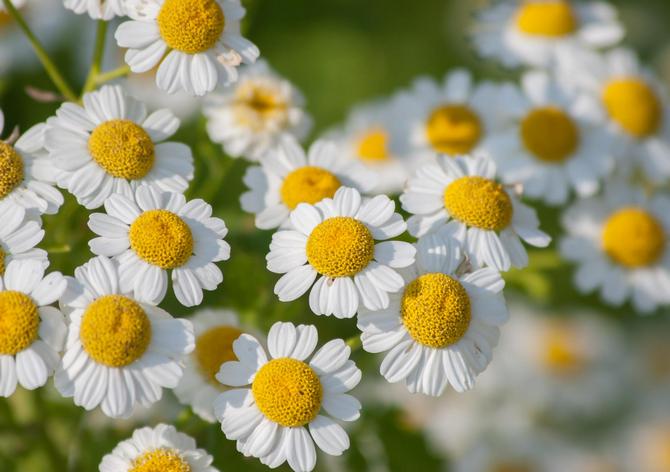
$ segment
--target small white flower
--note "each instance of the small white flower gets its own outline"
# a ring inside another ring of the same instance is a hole
[[[88,14],[92,19],[109,21],[116,16],[124,16],[126,13],[124,7],[126,0],[64,0],[64,7],[70,10],[77,14]]]
[[[30,259],[40,261],[46,268],[49,264],[46,251],[35,247],[43,238],[45,233],[41,226],[40,218],[33,218],[26,214],[26,210],[20,206],[12,205],[6,202],[0,201],[0,243],[0,277],[12,260],[21,260]]]
[[[234,388],[220,395],[215,402],[214,408],[224,433],[228,439],[237,441],[237,449],[245,455],[260,458],[263,464],[275,469],[286,461],[294,471],[307,472],[314,469],[316,462],[315,443],[324,452],[331,455],[340,455],[349,447],[350,441],[344,429],[326,414],[342,421],[354,421],[359,418],[361,405],[357,399],[347,393],[359,383],[362,373],[349,358],[351,350],[340,338],[330,341],[311,356],[317,344],[317,329],[313,326],[278,322],[273,325],[268,336],[269,360],[265,351],[254,337],[244,334],[232,345],[239,360],[225,363],[217,375],[219,381]]]

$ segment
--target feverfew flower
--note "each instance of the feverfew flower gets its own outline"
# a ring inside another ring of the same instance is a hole
[[[0,277],[4,274],[6,268],[12,260],[20,260],[31,259],[40,261],[46,268],[49,264],[46,251],[35,247],[43,238],[45,233],[41,226],[41,222],[39,218],[30,217],[22,207],[0,201],[0,244]]]
[[[64,7],[70,10],[77,14],[83,14],[87,13],[92,19],[109,21],[115,16],[125,16],[124,4],[127,0],[64,0]]]

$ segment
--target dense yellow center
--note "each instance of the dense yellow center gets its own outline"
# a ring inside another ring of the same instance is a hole
[[[157,19],[160,35],[168,46],[173,49],[189,54],[194,54],[206,51],[214,47],[224,31],[225,21],[224,13],[216,0],[165,0],[159,12]]]
[[[239,85],[236,90],[233,104],[233,108],[236,119],[239,124],[253,128],[256,132],[262,130],[270,120],[274,124],[282,127],[286,125],[288,120],[288,105],[280,93],[274,88],[249,80]]]
[[[270,361],[260,368],[255,377],[252,386],[252,392],[258,409],[270,420],[284,427],[298,427],[309,423],[316,417],[320,409],[323,393],[322,385],[318,376],[305,362],[290,358],[278,358]]]
[[[341,185],[339,179],[332,173],[322,168],[313,166],[306,166],[297,169],[288,174],[284,180],[280,190],[281,199],[286,206],[290,209],[294,209],[298,204],[303,203],[313,204],[317,203],[325,198],[332,198]]]
[[[560,37],[568,35],[574,32],[577,27],[578,21],[572,8],[568,2],[560,0],[554,1],[535,1],[531,0],[525,2],[519,8],[516,19],[518,29],[523,32],[530,35],[550,37]]]
[[[166,269],[172,269],[183,266],[193,254],[194,241],[190,227],[178,215],[166,210],[150,210],[141,214],[132,224],[129,231],[130,246],[141,259],[153,265]]]
[[[237,328],[232,326],[223,325],[214,327],[206,331],[197,338],[195,350],[194,354],[197,360],[198,365],[201,371],[211,384],[218,386],[222,386],[215,377],[223,363],[237,360],[232,347],[233,343],[243,332]]]
[[[95,362],[111,367],[121,367],[131,364],[142,356],[150,344],[152,333],[150,320],[140,305],[136,302],[126,297],[119,295],[106,295],[96,300],[90,304],[83,315],[80,330],[80,337],[83,348]]]
[[[632,77],[610,80],[603,89],[602,100],[611,118],[626,132],[637,138],[643,138],[656,132],[661,122],[663,113],[661,102],[650,86],[641,79]]]
[[[91,134],[88,143],[89,151],[93,159],[109,174],[115,177],[133,180],[140,179],[146,176],[154,166],[155,158],[154,144],[147,132],[140,126],[130,120],[120,119],[108,121],[96,127]]]
[[[445,105],[435,109],[430,115],[426,124],[426,134],[429,142],[436,151],[452,155],[465,154],[471,151],[479,141],[482,133],[481,121],[475,112],[465,105]]]
[[[551,371],[558,374],[563,375],[578,373],[585,368],[586,360],[582,350],[575,340],[575,334],[568,328],[555,326],[548,330],[544,337],[543,342],[542,363]]]
[[[578,147],[579,141],[579,131],[574,122],[565,112],[555,107],[543,107],[533,109],[521,120],[520,132],[524,147],[539,160],[549,163],[559,163],[570,157]]]
[[[37,307],[30,297],[20,292],[14,291],[4,291],[0,293],[0,355],[14,355],[22,351],[28,347],[37,339],[39,326],[40,322]]]
[[[470,226],[486,230],[497,231],[504,229],[510,224],[513,213],[513,207],[510,197],[501,185],[492,180],[477,176],[466,176],[458,179],[449,184],[445,190],[444,197],[445,208],[452,217]]]
[[[192,472],[192,468],[186,460],[182,458],[177,450],[165,448],[161,448],[144,453],[132,461],[132,467],[128,472]]]
[[[360,137],[358,144],[357,154],[362,160],[370,162],[379,162],[388,160],[390,158],[389,145],[389,135],[383,128],[373,128]]]
[[[633,268],[647,266],[657,262],[663,253],[666,245],[666,237],[664,229],[656,217],[642,209],[634,207],[627,207],[617,211],[611,215],[605,223],[602,235],[602,244],[604,250],[612,260],[626,267]]]
[[[368,228],[362,223],[352,217],[334,217],[325,220],[314,228],[307,241],[306,250],[308,260],[311,266],[319,273],[332,278],[352,276],[364,269],[370,262],[374,255],[374,240]]]
[[[471,308],[470,299],[464,287],[456,280],[445,274],[439,273],[423,274],[406,286],[401,302],[401,319],[407,331],[415,341],[423,345],[434,348],[442,348],[458,342],[466,332],[470,324],[471,316]]]
[[[12,146],[4,142],[0,141],[0,199],[4,198],[8,195],[23,181],[24,175],[24,165],[21,157]]]

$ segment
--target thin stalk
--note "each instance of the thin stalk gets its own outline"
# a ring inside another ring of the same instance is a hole
[[[350,347],[352,351],[356,351],[358,349],[362,346],[360,335],[354,335],[346,340],[346,344]]]
[[[82,96],[86,93],[92,91],[96,86],[98,77],[100,74],[102,63],[104,58],[106,34],[107,30],[107,22],[103,20],[100,20],[97,27],[95,43],[92,62],[85,84],[82,91]]]
[[[108,72],[99,74],[97,76],[95,82],[96,85],[100,85],[115,79],[128,75],[131,71],[129,65],[125,65],[118,68]]]

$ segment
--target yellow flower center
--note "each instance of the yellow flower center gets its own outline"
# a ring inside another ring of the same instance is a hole
[[[533,109],[522,119],[520,130],[522,140],[527,150],[533,154],[539,160],[550,163],[559,163],[570,157],[578,147],[579,141],[579,131],[572,119],[563,111],[555,107],[543,107]]]
[[[96,300],[89,305],[83,316],[80,328],[80,337],[83,348],[95,362],[111,367],[123,367],[132,363],[141,357],[149,346],[152,335],[151,324],[147,315],[138,303],[126,297],[119,295],[106,295]]]
[[[603,91],[602,99],[610,117],[626,132],[637,138],[643,138],[656,132],[660,125],[663,113],[662,106],[659,98],[649,85],[641,79],[632,77],[626,77],[612,80],[606,84]]]
[[[499,231],[505,228],[510,224],[513,213],[513,207],[509,195],[501,185],[492,180],[477,176],[466,176],[458,179],[449,184],[445,190],[444,197],[445,208],[452,217],[470,226],[492,231]]]
[[[9,195],[23,180],[24,176],[24,166],[22,158],[11,145],[0,141],[0,200]]]
[[[575,340],[574,334],[569,328],[556,326],[548,330],[543,341],[544,352],[542,354],[542,362],[549,370],[557,374],[562,375],[577,373],[583,370],[586,364],[586,360],[580,347]]]
[[[155,158],[154,144],[150,137],[144,129],[132,121],[119,119],[108,121],[96,127],[91,134],[88,143],[89,151],[93,159],[109,174],[115,177],[132,180],[140,179],[147,175],[154,166]]]
[[[278,91],[271,87],[249,80],[239,85],[235,93],[235,99],[233,103],[233,108],[237,122],[241,125],[249,127],[256,131],[263,130],[268,121],[272,121],[275,125],[279,124],[282,127],[286,126],[288,119],[287,109],[288,105]]]
[[[157,19],[160,35],[170,48],[189,54],[194,54],[206,51],[214,47],[224,31],[225,21],[224,13],[216,0],[165,0],[159,12]]]
[[[129,472],[192,472],[192,468],[186,460],[182,458],[177,450],[165,448],[161,448],[144,453],[135,459]]]
[[[352,217],[334,217],[325,220],[314,228],[307,241],[306,250],[308,262],[319,273],[331,278],[353,276],[365,268],[370,262],[374,255],[374,240],[368,228],[362,223]]]
[[[201,371],[211,384],[221,388],[221,384],[217,381],[215,377],[223,363],[238,360],[232,349],[233,343],[243,332],[237,328],[232,326],[223,325],[214,327],[206,331],[197,338],[194,354]]]
[[[602,235],[602,244],[604,250],[612,260],[626,267],[633,268],[647,266],[657,262],[663,253],[666,245],[666,237],[665,232],[661,224],[653,215],[642,209],[634,207],[627,207],[617,211],[611,215],[605,223]]]
[[[363,134],[359,141],[357,153],[362,160],[370,162],[380,162],[389,160],[390,156],[389,147],[389,135],[383,128],[374,128]]]
[[[325,198],[332,198],[341,185],[339,179],[332,173],[322,168],[313,166],[306,166],[297,169],[288,174],[285,179],[280,190],[281,198],[283,202],[289,209],[293,209],[301,203],[313,204],[317,203]]]
[[[260,368],[255,377],[252,386],[252,392],[258,409],[270,420],[284,427],[297,427],[306,425],[314,419],[320,410],[323,393],[322,385],[318,376],[305,362],[290,358],[279,358],[270,361]]]
[[[150,210],[141,214],[132,224],[129,231],[130,246],[141,259],[153,265],[166,269],[172,269],[180,267],[186,263],[193,254],[194,241],[190,227],[178,215],[166,210]]]
[[[471,151],[479,141],[482,133],[482,124],[477,114],[466,105],[445,105],[435,109],[430,115],[426,124],[426,134],[429,142],[436,151],[452,155],[465,154]]]
[[[560,37],[568,35],[574,32],[577,27],[578,21],[572,8],[568,2],[560,0],[556,1],[531,1],[526,2],[518,8],[516,23],[519,30],[529,35],[551,37]]]
[[[40,322],[37,307],[30,297],[18,291],[4,291],[0,293],[0,355],[14,355],[22,351],[31,345],[37,339]]]
[[[0,10],[0,28],[4,27],[12,21],[12,17],[6,11],[2,10]]]
[[[423,274],[406,286],[401,302],[401,319],[410,336],[418,343],[433,348],[442,348],[458,342],[465,334],[470,324],[471,318],[471,309],[470,298],[461,283],[445,274],[439,273]]]

